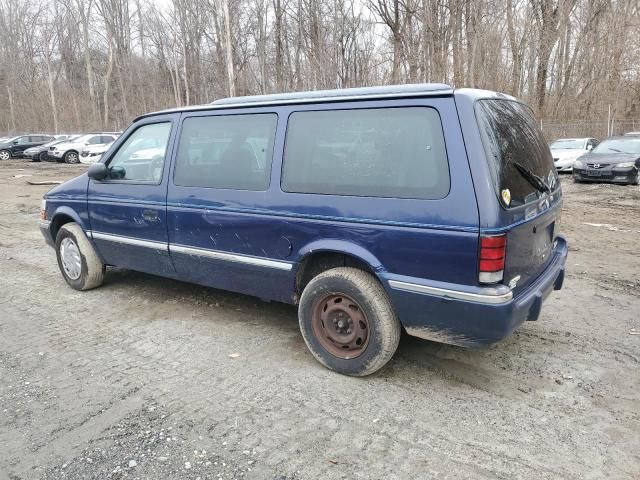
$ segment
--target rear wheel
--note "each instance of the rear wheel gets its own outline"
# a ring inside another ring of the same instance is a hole
[[[0,150],[0,160],[9,160],[11,156],[10,151],[6,150]]]
[[[299,307],[299,322],[301,331],[308,348],[317,360],[330,369],[343,374],[355,376],[366,376],[379,370],[391,359],[397,348],[401,332],[401,327],[383,287],[371,274],[355,268],[339,267],[324,272],[312,279],[303,291]]]
[[[47,159],[47,152],[45,151],[46,152],[41,152],[38,156],[38,160],[41,161],[46,161]]]
[[[59,268],[66,282],[73,288],[77,290],[87,290],[98,287],[103,283],[105,268],[92,245],[79,225],[72,222],[62,226],[56,236],[56,251]]]
[[[64,158],[64,162],[68,164],[78,164],[79,162],[79,156],[77,152],[73,151],[70,151],[65,153]]]

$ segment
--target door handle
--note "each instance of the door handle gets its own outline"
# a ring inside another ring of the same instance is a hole
[[[155,210],[143,210],[143,216],[144,220],[154,222],[159,220],[158,212]]]

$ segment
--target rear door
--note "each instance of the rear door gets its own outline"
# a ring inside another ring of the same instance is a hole
[[[177,272],[181,279],[218,288],[284,301],[290,300],[292,263],[283,259],[291,253],[288,240],[275,235],[273,216],[264,213],[268,212],[272,159],[279,115],[272,111],[256,109],[184,113],[175,156],[173,176],[168,188],[168,219],[170,252]]]
[[[105,161],[110,175],[102,181],[90,179],[88,189],[88,207],[93,239],[105,263],[144,272],[172,277],[174,271],[168,252],[166,200],[168,165],[176,115],[165,115],[145,119],[137,123],[122,137],[113,153]],[[138,155],[141,150],[155,145],[159,154],[142,162]],[[101,137],[96,135],[99,143]]]
[[[507,232],[507,244],[505,264],[504,283],[522,288],[538,276],[550,261],[554,239],[559,232],[561,193],[557,174],[549,148],[530,109],[525,105],[515,101],[498,99],[485,99],[476,102],[476,114],[495,195],[501,212],[497,233]],[[481,211],[496,208],[495,204],[481,206]]]

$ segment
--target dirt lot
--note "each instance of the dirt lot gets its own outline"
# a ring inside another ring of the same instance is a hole
[[[225,478],[270,479],[547,478],[551,479],[640,478],[640,328],[640,188],[605,185],[576,185],[564,177],[563,229],[572,245],[565,288],[548,299],[540,321],[524,324],[511,338],[487,350],[472,351],[405,337],[392,363],[379,374],[361,380],[340,376],[321,367],[306,350],[298,330],[295,308],[123,270],[110,270],[104,287],[84,294],[69,289],[58,272],[53,250],[45,245],[36,226],[40,197],[49,187],[27,186],[25,179],[66,179],[81,172],[83,167],[14,161],[0,163],[0,478]]]

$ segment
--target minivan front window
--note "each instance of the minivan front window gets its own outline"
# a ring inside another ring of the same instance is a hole
[[[501,192],[508,189],[511,201],[508,206],[516,207],[535,200],[545,193],[555,190],[558,184],[558,179],[549,148],[530,109],[517,101],[491,99],[478,101],[476,108],[476,113],[490,171],[496,194],[504,198]]]

